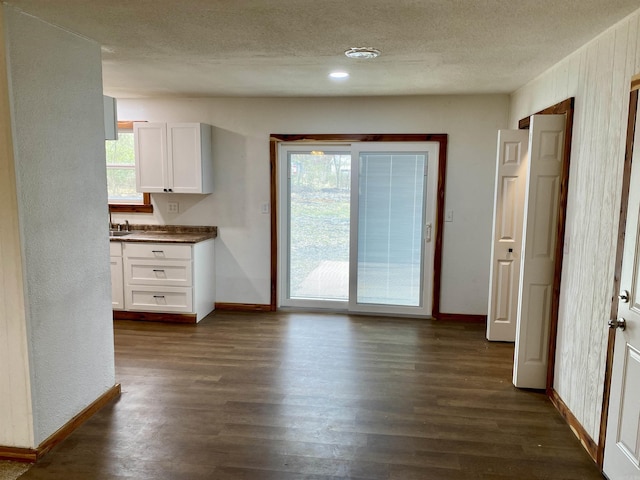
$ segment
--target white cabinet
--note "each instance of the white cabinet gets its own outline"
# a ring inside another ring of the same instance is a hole
[[[136,174],[136,187],[139,192],[197,193],[204,194],[213,193],[213,165],[211,148],[212,126],[200,123],[157,123],[135,122],[134,127]]]
[[[195,314],[198,322],[214,309],[215,298],[214,249],[214,240],[210,239],[194,244],[141,243],[123,242],[125,309],[131,311]]]
[[[124,309],[124,291],[123,274],[122,251],[122,247],[120,243],[116,242],[110,242],[110,257],[111,273],[112,295],[112,310],[120,310]]]

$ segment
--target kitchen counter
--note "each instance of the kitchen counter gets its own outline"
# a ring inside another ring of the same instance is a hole
[[[110,242],[141,242],[164,243],[187,243],[191,244],[217,237],[217,227],[213,226],[183,226],[161,225],[138,225],[132,224],[130,227],[131,234],[122,236],[110,236]]]

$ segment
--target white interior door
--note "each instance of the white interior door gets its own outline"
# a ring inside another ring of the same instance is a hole
[[[528,152],[529,130],[499,130],[498,136],[492,246],[492,253],[490,271],[490,290],[488,304],[487,339],[493,341],[515,341],[520,272],[520,264],[522,248],[522,235],[526,181],[528,170]]]
[[[522,258],[519,285],[519,295],[514,362],[513,382],[516,387],[542,389],[546,387],[550,320],[553,291],[559,196],[563,160],[565,115],[535,115],[531,117],[529,139],[529,173],[526,184]]]
[[[604,472],[610,480],[640,480],[640,286],[639,282],[640,262],[640,128],[636,128],[635,135],[626,224],[621,277],[621,298],[618,309],[618,316],[625,320],[626,328],[617,328],[616,333],[604,459]],[[635,125],[640,125],[637,117]]]

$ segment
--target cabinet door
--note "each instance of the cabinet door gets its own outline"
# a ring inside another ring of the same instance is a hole
[[[210,157],[210,135],[206,135],[206,125],[198,123],[169,123],[167,127],[167,146],[169,162],[169,183],[172,187],[172,191],[176,193],[211,193],[203,188],[203,162],[207,162],[211,159],[202,157]],[[203,131],[205,134],[203,139]]]
[[[168,188],[167,177],[168,163],[166,145],[167,129],[165,123],[149,123],[141,122],[134,124],[135,155],[136,171],[136,187],[138,192],[163,192]]]
[[[112,309],[117,310],[122,310],[124,307],[124,293],[123,276],[122,257],[110,257],[111,273],[112,295]]]
[[[168,155],[170,164],[169,173],[169,182],[172,186],[173,191],[177,193],[201,193],[202,174],[201,169],[201,154],[200,147],[201,141],[199,124],[185,123],[179,124],[168,124],[167,128],[168,130]]]

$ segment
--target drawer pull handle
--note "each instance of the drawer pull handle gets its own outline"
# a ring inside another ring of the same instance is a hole
[[[164,251],[160,250],[152,250],[152,253],[164,253]]]
[[[165,298],[165,296],[163,295],[155,295],[152,297],[157,298]]]
[[[153,272],[163,272],[166,270],[162,269],[153,269]]]

